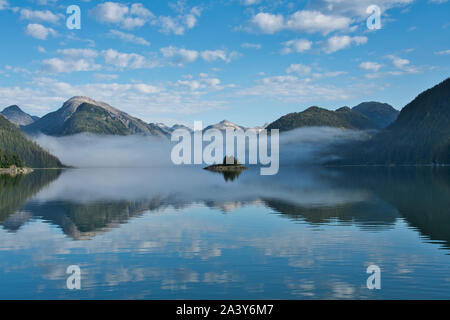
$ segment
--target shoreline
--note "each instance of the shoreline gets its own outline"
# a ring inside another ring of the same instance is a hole
[[[32,173],[34,170],[30,168],[26,167],[19,168],[17,167],[11,167],[9,168],[0,168],[0,175],[8,174],[12,176],[30,174],[28,173]]]

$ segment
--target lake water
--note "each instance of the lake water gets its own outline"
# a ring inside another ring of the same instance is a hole
[[[260,176],[256,167],[235,176],[225,176],[193,167],[189,168],[43,170],[23,177],[0,176],[0,299],[291,299],[450,299],[450,168],[348,168],[282,167],[277,176]],[[381,270],[381,290],[369,290],[366,286],[368,265],[378,265]],[[66,268],[75,264],[81,268],[81,290],[68,290]]]

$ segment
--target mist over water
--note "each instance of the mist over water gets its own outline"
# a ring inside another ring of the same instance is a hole
[[[171,146],[166,139],[138,135],[126,136],[105,136],[81,133],[73,136],[57,137],[42,135],[35,138],[35,141],[44,148],[58,157],[66,165],[82,168],[103,167],[129,168],[130,167],[148,167],[171,166],[170,155]]]
[[[105,167],[113,167],[117,168],[174,166],[171,160],[171,150],[176,143],[172,142],[168,139],[136,135],[130,136],[102,136],[84,133],[71,136],[57,137],[42,135],[35,137],[36,142],[59,158],[64,164],[80,168]],[[280,148],[280,165],[310,164],[320,164],[332,157],[332,154],[323,155],[330,149],[345,142],[365,139],[369,136],[367,132],[327,127],[308,127],[281,133],[279,142]],[[247,138],[246,149],[246,156],[248,164],[248,148],[249,144],[258,142]],[[203,142],[204,149],[210,142]],[[224,145],[226,140],[224,135]],[[195,147],[192,142],[191,147]]]

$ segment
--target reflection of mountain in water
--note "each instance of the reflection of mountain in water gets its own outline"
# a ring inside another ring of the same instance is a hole
[[[24,204],[27,200],[60,176],[60,170],[35,170],[34,172],[27,175],[9,176],[11,175],[0,175],[0,224],[4,227],[10,230],[14,230],[22,225],[22,221],[28,219],[29,213],[25,212],[17,212]]]
[[[344,225],[356,224],[364,230],[371,230],[384,229],[393,226],[399,216],[396,210],[390,206],[376,200],[339,205],[331,207],[327,206],[321,207],[305,207],[283,201],[276,199],[264,199],[266,206],[287,217],[293,220],[301,220],[311,224],[327,224],[336,221]]]
[[[408,222],[410,226],[416,229],[423,235],[432,240],[445,241],[446,248],[450,248],[450,167],[399,167],[393,168],[376,167],[372,168],[355,168],[342,170],[346,180],[351,181],[357,186],[365,185],[369,187],[375,194],[398,210],[400,216]]]
[[[58,171],[38,171],[28,176],[2,179],[0,186],[1,225],[8,230],[15,231],[32,216],[59,226],[63,232],[74,239],[91,238],[100,232],[105,232],[149,211],[156,211],[171,207],[175,209],[200,204],[229,213],[243,206],[265,206],[294,221],[302,221],[313,225],[339,222],[344,225],[353,224],[364,230],[379,230],[392,227],[400,217],[422,234],[433,240],[444,241],[450,249],[450,168],[364,168],[301,169],[283,168],[278,176],[264,178],[251,171],[233,184],[228,184],[218,180],[215,175],[184,174],[174,175],[173,171],[144,173],[119,175],[110,183],[111,174],[101,174],[94,178],[92,172],[81,173],[69,170],[59,177]],[[26,204],[26,200],[47,184],[60,177],[56,181]],[[106,180],[114,190],[102,187]],[[93,198],[83,199],[83,193]]]

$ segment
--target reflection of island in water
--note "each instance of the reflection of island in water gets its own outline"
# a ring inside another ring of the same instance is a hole
[[[74,239],[90,239],[100,232],[105,232],[149,211],[160,211],[168,207],[181,208],[200,203],[208,207],[223,210],[229,212],[241,206],[254,206],[263,205],[294,221],[300,221],[313,225],[327,224],[337,222],[344,225],[353,224],[365,230],[378,230],[393,227],[398,218],[402,218],[412,227],[431,240],[444,241],[446,248],[450,248],[450,168],[346,168],[320,169],[320,173],[308,178],[299,170],[286,169],[280,177],[264,177],[247,175],[241,180],[231,185],[206,182],[191,187],[182,186],[177,189],[172,185],[168,186],[166,191],[163,186],[154,186],[155,182],[148,178],[147,187],[140,185],[134,188],[149,190],[144,196],[132,198],[128,195],[120,199],[114,194],[103,194],[98,199],[87,201],[76,201],[77,192],[69,192],[75,200],[55,198],[27,202],[27,200],[53,181],[64,180],[60,172],[51,170],[37,171],[27,176],[19,177],[5,177],[0,180],[0,224],[6,229],[13,232],[17,230],[32,217],[41,219],[60,227],[64,233]],[[320,196],[330,198],[334,193],[341,202],[325,203]],[[132,188],[132,184],[127,184],[119,179],[117,188],[125,190]],[[302,181],[308,179],[313,180],[305,186],[285,183],[289,181]],[[83,185],[79,188],[88,188],[91,184],[83,179]],[[315,197],[320,197],[316,203],[305,201]],[[71,175],[65,182],[75,184]],[[94,188],[89,193],[101,192]],[[359,195],[351,199],[350,195]]]
[[[238,179],[239,177],[245,169],[240,169],[242,168],[230,170],[213,170],[205,168],[207,170],[223,175],[225,181],[228,182],[232,182]]]
[[[249,169],[242,165],[237,159],[232,156],[227,156],[223,158],[223,163],[209,166],[203,169],[210,171],[222,174],[226,182],[230,181],[231,182],[235,181],[241,174],[243,171]]]

